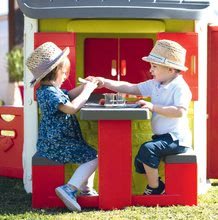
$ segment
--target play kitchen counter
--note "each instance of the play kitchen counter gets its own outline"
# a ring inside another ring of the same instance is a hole
[[[149,119],[149,111],[146,109],[137,108],[137,105],[132,104],[121,107],[107,107],[98,105],[94,106],[86,106],[81,109],[80,114],[81,120],[98,120],[98,147],[99,169],[99,195],[98,204],[99,208],[104,210],[116,208],[121,208],[132,205],[132,135],[131,120],[145,120]]]
[[[99,105],[95,104],[97,105],[88,105],[82,108],[80,112],[80,117],[82,120],[142,120],[149,119],[150,117],[149,110],[138,107],[137,104],[127,104],[126,106],[118,107],[107,107]],[[114,122],[116,125],[116,121]]]

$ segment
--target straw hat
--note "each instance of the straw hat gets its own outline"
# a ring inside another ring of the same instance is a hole
[[[35,85],[49,73],[69,54],[69,47],[66,47],[63,51],[53,43],[51,42],[46,42],[35,49],[28,59],[27,58],[26,64],[29,69],[32,73],[34,77],[31,81],[30,83],[31,85],[29,86],[33,87]]]
[[[146,57],[142,57],[142,60],[153,63],[169,67],[180,70],[185,71],[188,69],[185,65],[186,49],[185,49],[179,44],[173,41],[169,40],[158,40],[148,56]]]

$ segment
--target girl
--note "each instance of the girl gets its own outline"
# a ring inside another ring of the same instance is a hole
[[[98,194],[92,189],[93,185],[94,173],[98,165],[97,154],[96,150],[87,144],[83,138],[81,132],[80,127],[75,114],[85,103],[88,99],[90,95],[97,86],[97,81],[85,83],[69,91],[59,89],[68,76],[70,71],[70,62],[68,58],[69,48],[65,48],[63,51],[51,42],[46,42],[37,48],[30,56],[27,60],[26,64],[32,73],[34,77],[31,82],[31,86],[35,86],[39,82],[40,86],[37,90],[37,99],[42,115],[39,131],[37,145],[37,151],[39,155],[61,163],[76,163],[80,165],[75,172],[67,184],[56,188],[55,191],[57,195],[65,204],[69,210],[76,210],[80,212],[81,208],[76,199],[77,191],[80,190],[82,194],[89,195],[94,195]]]

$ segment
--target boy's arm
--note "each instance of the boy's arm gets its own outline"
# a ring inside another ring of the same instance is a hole
[[[135,95],[141,96],[141,93],[137,85],[138,84],[135,84],[123,81],[117,81],[108,79],[101,77],[96,77],[96,81],[97,79],[99,82],[99,88],[104,87],[117,92],[130,94]]]
[[[146,108],[153,112],[155,112],[166,117],[172,117],[176,118],[179,117],[183,117],[187,112],[186,108],[182,107],[172,106],[164,106],[152,104],[151,102],[143,101],[145,100],[141,100],[137,103],[139,104],[143,107],[141,108]]]
[[[159,114],[163,115],[167,117],[174,117],[172,118],[182,117],[187,114],[187,110],[186,109],[182,107],[170,106],[163,106],[153,105],[153,112],[155,112]]]

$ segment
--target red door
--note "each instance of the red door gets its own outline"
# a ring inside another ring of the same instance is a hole
[[[104,39],[90,38],[85,40],[85,57],[84,61],[85,65],[85,77],[90,75],[97,76],[102,76],[111,79],[117,80],[117,76],[119,73],[121,81],[123,80],[134,83],[142,82],[151,78],[149,71],[150,65],[142,60],[142,57],[148,55],[151,50],[153,46],[153,39],[111,39],[108,38]],[[100,90],[96,90],[96,92],[101,93],[106,92],[106,89],[102,89]],[[116,74],[116,76],[113,75]]]
[[[186,56],[186,64],[185,64],[188,68],[188,70],[184,73],[183,74],[184,78],[188,84],[192,92],[192,100],[198,100],[198,38],[197,33],[191,33],[193,32],[185,33],[168,33],[164,32],[162,33],[158,33],[157,38],[158,39],[166,39],[175,41],[182,45],[187,51]]]
[[[136,83],[142,82],[152,78],[152,77],[149,70],[150,70],[150,65],[148,62],[142,61],[142,57],[148,55],[152,49],[153,47],[153,40],[151,39],[121,39],[120,42],[120,64],[121,80],[124,80],[129,82]],[[126,66],[126,75],[122,73],[125,69]]]
[[[118,49],[117,39],[102,39],[90,38],[85,40],[85,53],[84,57],[85,73],[85,77],[90,76],[103,76],[103,77],[112,79],[111,73],[113,64],[114,69],[113,71],[117,72]],[[95,90],[96,93],[102,93],[108,91],[105,89],[98,89],[100,90]]]
[[[218,137],[217,133],[218,129],[218,77],[217,69],[218,63],[218,27],[216,26],[209,26],[208,29],[208,64],[207,97],[207,111],[208,115],[207,126],[207,178],[218,178],[218,162],[217,158],[218,152]]]

